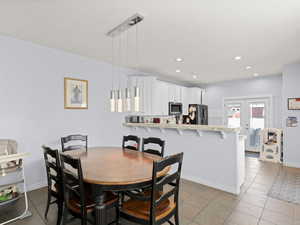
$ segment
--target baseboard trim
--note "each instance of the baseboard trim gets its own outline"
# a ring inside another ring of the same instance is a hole
[[[27,187],[27,191],[31,191],[42,188],[47,186],[47,181],[40,181],[42,182],[32,184],[28,184],[26,185]]]
[[[217,189],[227,192],[237,195],[241,194],[240,193],[240,188],[237,189],[237,188],[230,186],[223,185],[214,183],[200,178],[198,177],[192,176],[182,175],[182,178],[197,183],[207,186]]]
[[[299,168],[300,168],[300,164],[299,163],[287,162],[283,162],[283,165],[288,167]]]

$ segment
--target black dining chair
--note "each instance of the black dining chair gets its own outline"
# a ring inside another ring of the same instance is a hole
[[[83,179],[83,175],[81,163],[80,159],[73,158],[69,155],[61,154],[60,158],[61,158],[62,175],[63,181],[64,199],[65,203],[63,209],[63,216],[62,225],[72,221],[72,219],[77,218],[81,220],[81,225],[87,225],[87,223],[94,224],[95,222],[93,217],[94,213],[95,203],[93,199],[91,187],[90,185],[84,183]],[[119,207],[118,196],[110,192],[106,192],[105,207],[108,210],[114,207],[116,211],[116,220],[112,222],[118,224],[119,218]],[[69,221],[68,217],[70,214],[72,217]],[[92,218],[88,217],[88,215],[92,215]]]
[[[60,225],[62,217],[62,213],[64,198],[62,185],[62,181],[61,166],[59,157],[58,150],[54,150],[48,147],[44,146],[42,146],[44,153],[44,157],[46,169],[48,186],[48,193],[46,209],[45,214],[45,219],[47,219],[47,217],[50,205],[55,204],[57,204],[58,210],[57,225]],[[52,202],[52,198],[54,199]]]
[[[144,152],[154,154],[159,156],[164,157],[164,155],[165,141],[159,138],[154,137],[151,137],[147,138],[143,138],[142,147],[142,152]],[[153,149],[153,147],[154,145],[159,146],[160,149]],[[151,148],[148,148],[149,145],[151,145]]]
[[[71,135],[64,137],[61,138],[62,151],[64,152],[67,151],[82,149],[85,149],[87,152],[88,146],[88,136],[84,135],[77,134],[75,135]]]
[[[125,148],[133,150],[139,151],[140,147],[140,138],[136,136],[132,135],[127,135],[129,136],[123,136],[122,148]]]
[[[179,188],[180,184],[181,170],[183,158],[183,152],[175,155],[167,157],[159,161],[153,162],[152,185],[150,190],[147,190],[142,193],[136,192],[138,193],[126,191],[126,195],[130,197],[129,200],[124,202],[121,211],[121,217],[132,222],[141,224],[154,225],[159,225],[167,222],[173,225],[170,219],[173,217],[175,218],[175,224],[179,225]],[[161,178],[159,177],[159,173],[165,169],[171,166],[177,167],[172,173]],[[163,192],[164,186],[169,186],[168,191]]]

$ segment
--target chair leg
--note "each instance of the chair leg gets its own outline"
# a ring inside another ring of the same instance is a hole
[[[66,225],[67,221],[68,214],[68,210],[65,205],[65,203],[63,203],[62,212],[62,216],[61,223],[62,225]]]
[[[115,207],[116,211],[116,225],[119,225],[120,215],[120,206],[118,203]]]
[[[63,202],[60,200],[58,200],[58,205],[57,203],[58,207],[58,214],[57,221],[57,225],[61,225],[63,214]]]
[[[49,210],[51,199],[51,195],[49,191],[48,189],[48,191],[47,204],[44,216],[45,218],[46,219],[47,219],[47,215]]]
[[[87,216],[83,216],[81,219],[81,225],[87,225]]]
[[[178,207],[176,207],[176,211],[174,217],[175,215],[175,225],[179,225],[179,214],[178,210],[179,212]]]

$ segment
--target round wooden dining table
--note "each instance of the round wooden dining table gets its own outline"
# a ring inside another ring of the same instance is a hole
[[[107,225],[105,205],[104,203],[105,197],[105,191],[121,191],[141,188],[150,185],[152,181],[153,162],[162,159],[160,156],[117,147],[94,147],[84,151],[82,150],[70,151],[66,154],[76,158],[79,157],[81,160],[83,176],[84,182],[91,184],[92,186],[96,204],[95,209],[96,225]],[[163,176],[167,174],[170,168],[166,168],[160,172],[159,176]]]

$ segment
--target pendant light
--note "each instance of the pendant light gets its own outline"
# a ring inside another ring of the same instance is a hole
[[[138,78],[136,78],[136,85],[134,87],[134,95],[133,99],[134,107],[134,112],[139,112],[140,110],[140,90],[138,86]],[[138,26],[136,23],[136,71],[138,68]]]
[[[123,102],[122,95],[122,91],[123,90],[119,89],[117,91],[117,112],[123,112]]]
[[[130,88],[126,87],[128,88],[125,88],[125,111],[127,112],[131,112],[131,93]]]
[[[131,100],[131,88],[126,85],[125,92],[125,98],[123,99],[122,93],[120,75],[121,77],[121,59],[119,63],[115,63],[119,66],[118,75],[119,86],[117,90],[115,89],[114,84],[114,77],[115,73],[114,62],[114,46],[112,46],[113,56],[113,61],[112,66],[113,70],[112,81],[112,88],[110,92],[110,111],[113,112],[124,112],[122,111],[131,112],[129,111],[140,112],[140,90],[136,79],[136,84],[134,87],[134,96]],[[114,39],[114,37],[118,36],[120,37],[123,32],[126,31],[136,25],[136,62],[138,62],[138,35],[137,24],[141,22],[144,18],[141,14],[136,13],[117,26],[110,30],[106,35]],[[121,40],[120,38],[119,46],[120,54],[120,59],[121,57]],[[133,104],[133,111],[132,108],[132,102]],[[136,70],[139,68],[136,66]],[[113,45],[113,40],[112,43]]]
[[[140,110],[140,90],[138,86],[135,86],[134,89],[134,95],[133,99],[134,105],[134,112],[139,112]]]
[[[114,87],[114,72],[115,74],[114,65],[114,38],[112,38],[112,85],[110,93],[110,112],[116,112],[116,97]]]
[[[110,92],[110,111],[112,112],[116,112],[116,101],[115,90],[112,89]]]

